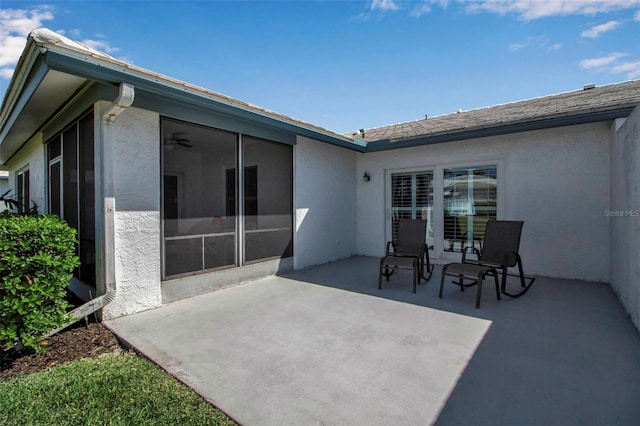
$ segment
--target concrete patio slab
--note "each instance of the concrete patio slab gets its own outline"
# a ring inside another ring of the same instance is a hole
[[[443,300],[437,297],[439,278],[438,269],[429,283],[420,285],[416,294],[411,293],[411,276],[399,273],[377,290],[377,259],[358,257],[266,279],[173,303],[153,310],[110,321],[106,324],[127,342],[244,425],[308,425],[312,424],[369,425],[482,424],[493,425],[640,424],[640,337],[608,285],[540,277],[524,298],[498,301],[488,285],[479,311],[474,308],[475,288],[461,293],[455,286],[447,285]]]

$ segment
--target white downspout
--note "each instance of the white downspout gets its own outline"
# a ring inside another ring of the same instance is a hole
[[[115,206],[113,160],[113,147],[112,126],[119,114],[133,104],[135,94],[134,87],[122,82],[119,87],[119,95],[102,115],[100,122],[105,124],[101,146],[102,172],[102,194],[104,202],[103,211],[103,222],[104,232],[103,239],[104,257],[103,274],[105,289],[104,294],[90,301],[71,311],[72,321],[60,328],[45,335],[50,336],[60,331],[77,320],[86,316],[102,308],[114,300],[116,292],[115,263],[115,235],[114,222]]]

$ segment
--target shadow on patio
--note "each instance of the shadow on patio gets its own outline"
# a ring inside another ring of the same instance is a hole
[[[438,416],[436,424],[447,425],[481,424],[494,425],[533,424],[556,425],[582,424],[591,425],[640,425],[640,336],[608,284],[542,277],[538,277],[530,291],[518,300],[503,296],[501,301],[496,300],[492,281],[486,281],[483,290],[481,309],[475,309],[475,286],[463,292],[446,280],[442,299],[437,298],[441,266],[437,266],[430,281],[419,286],[416,294],[411,293],[411,271],[398,271],[388,282],[383,279],[382,290],[377,289],[377,258],[356,257],[284,275],[289,278],[490,321],[489,326]],[[509,282],[513,290],[519,284],[514,280]]]

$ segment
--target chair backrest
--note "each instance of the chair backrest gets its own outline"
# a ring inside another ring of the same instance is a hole
[[[402,253],[420,255],[424,253],[427,221],[419,219],[400,219],[398,224],[397,245],[397,252]]]
[[[517,221],[489,220],[486,225],[482,251],[479,260],[483,262],[498,264],[503,266],[505,254],[508,254],[507,262],[507,266],[511,267],[516,265],[516,257],[513,253],[518,253],[523,221]]]

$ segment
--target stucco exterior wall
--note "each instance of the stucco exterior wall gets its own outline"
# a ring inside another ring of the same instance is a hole
[[[103,141],[108,145],[112,143],[115,208],[114,226],[115,230],[116,298],[103,309],[103,316],[108,319],[156,307],[161,304],[160,203],[160,172],[159,117],[156,113],[131,107],[125,110],[111,126],[110,141]],[[105,170],[105,175],[109,178],[110,172]]]
[[[611,164],[611,191],[610,202],[607,213],[610,229],[610,265],[611,285],[636,326],[640,331],[640,107],[636,107],[630,116],[626,120],[618,119],[611,127]]]
[[[299,269],[351,256],[356,253],[356,153],[349,150],[333,146],[299,136],[294,151],[294,198],[295,220],[294,251],[294,268]]]
[[[30,187],[29,189],[31,201],[36,203],[38,207],[38,211],[42,213],[46,211],[45,184],[45,174],[46,170],[45,163],[45,146],[43,145],[41,133],[37,133],[8,163],[9,175],[7,183],[8,187],[12,189],[11,196],[15,198],[16,194],[16,172],[21,171],[28,166],[29,174]],[[0,210],[4,210],[4,206],[0,206]],[[30,203],[30,207],[34,204]]]
[[[498,219],[524,220],[521,250],[526,273],[549,276],[607,282],[609,278],[609,223],[603,212],[609,204],[609,147],[609,132],[607,122],[573,126],[409,148],[358,155],[358,177],[366,171],[372,178],[368,184],[358,185],[357,202],[357,254],[376,256],[383,254],[386,235],[385,172],[402,169],[435,169],[436,185],[443,166],[498,163]],[[436,262],[443,263],[461,257],[435,250]],[[442,224],[442,209],[436,204],[434,211]]]

